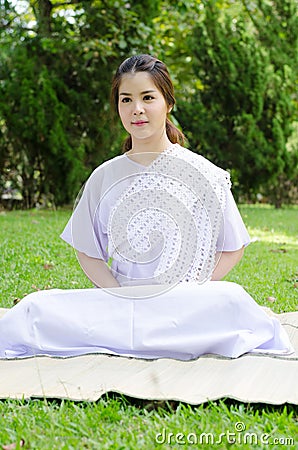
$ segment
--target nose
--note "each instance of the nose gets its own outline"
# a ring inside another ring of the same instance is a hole
[[[134,106],[134,113],[132,114],[136,115],[139,115],[144,113],[144,108],[142,103],[140,102],[136,102]]]

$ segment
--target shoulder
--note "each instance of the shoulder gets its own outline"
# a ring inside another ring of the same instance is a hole
[[[108,178],[114,176],[112,175],[121,171],[123,172],[124,166],[125,164],[127,159],[125,155],[124,154],[112,158],[104,162],[100,165],[94,169],[87,180],[86,184],[92,184],[97,183],[104,179],[104,178]]]
[[[192,165],[198,170],[211,182],[215,182],[224,185],[229,188],[231,187],[231,183],[230,176],[229,172],[219,167],[206,158],[201,155],[196,153],[191,150],[181,146],[177,144],[176,146],[177,150],[177,157],[180,153],[180,157],[181,157]]]
[[[126,157],[123,153],[122,155],[117,156],[110,159],[104,162],[94,169],[90,176],[91,177],[99,173],[108,171],[112,170],[115,166],[125,163],[126,159]]]

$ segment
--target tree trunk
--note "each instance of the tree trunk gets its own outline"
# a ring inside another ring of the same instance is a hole
[[[53,7],[53,5],[50,0],[38,0],[37,4],[38,2],[36,13],[36,18],[38,23],[38,27],[40,36],[48,36],[48,38],[51,34],[51,15]]]

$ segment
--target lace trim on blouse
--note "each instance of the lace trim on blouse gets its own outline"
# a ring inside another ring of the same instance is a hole
[[[111,211],[108,222],[109,255],[114,259],[121,262],[133,262],[138,264],[157,263],[151,284],[175,284],[182,281],[193,281],[203,283],[211,278],[215,265],[216,244],[223,221],[223,214],[226,203],[226,190],[231,187],[229,174],[202,157],[176,144],[172,144],[148,166],[134,177],[133,181],[118,199]]]

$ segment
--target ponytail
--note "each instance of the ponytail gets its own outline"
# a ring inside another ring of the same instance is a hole
[[[166,121],[166,132],[169,139],[173,144],[177,143],[181,145],[182,147],[185,143],[185,137],[183,133],[167,118]]]
[[[122,149],[124,153],[127,151],[129,151],[132,147],[132,139],[130,134],[125,140],[123,144]]]

